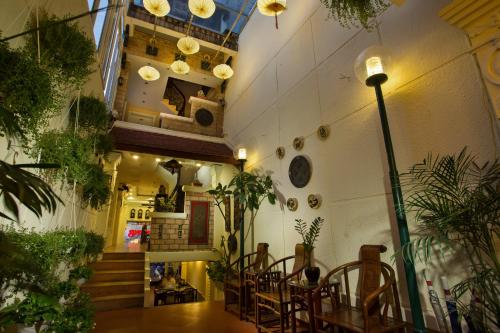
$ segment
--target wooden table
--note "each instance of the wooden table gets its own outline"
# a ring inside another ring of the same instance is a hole
[[[316,327],[322,324],[314,318],[315,309],[319,310],[321,307],[321,299],[313,300],[312,295],[315,289],[318,288],[318,284],[310,284],[307,280],[293,281],[294,280],[288,282],[288,286],[290,287],[290,297],[291,319],[291,329],[292,333],[297,333],[296,324],[296,312],[303,311],[307,311],[309,319],[309,332],[316,332]],[[334,278],[329,284],[334,286],[335,297],[339,299],[340,291],[339,292],[340,282]]]

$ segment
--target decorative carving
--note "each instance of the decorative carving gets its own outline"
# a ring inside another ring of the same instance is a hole
[[[301,151],[304,146],[304,137],[296,137],[293,141],[293,146],[296,150]]]
[[[285,148],[281,146],[276,149],[276,155],[279,159],[283,159],[285,155]]]
[[[326,140],[329,136],[330,134],[330,130],[329,126],[325,125],[323,125],[318,128],[317,133],[318,137],[322,140]]]
[[[300,188],[305,187],[308,183],[311,177],[311,166],[309,160],[305,156],[299,155],[294,158],[291,162],[289,168],[289,177],[291,182],[295,187]]]
[[[310,208],[317,209],[321,206],[321,201],[322,203],[321,197],[320,195],[314,194],[310,194],[308,197],[308,206],[309,204]]]
[[[295,198],[289,198],[286,203],[287,207],[290,211],[296,211],[298,207],[298,200]]]

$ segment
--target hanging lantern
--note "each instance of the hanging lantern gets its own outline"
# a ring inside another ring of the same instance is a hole
[[[224,80],[228,79],[232,77],[234,73],[233,69],[228,65],[226,64],[218,64],[213,70],[213,74],[218,78]]]
[[[258,0],[257,5],[257,7],[259,11],[262,15],[269,16],[274,16],[275,18],[276,25],[276,29],[278,29],[278,21],[277,16],[281,14],[286,8],[286,0]]]
[[[199,43],[193,38],[188,36],[181,38],[178,41],[177,46],[181,52],[182,51],[185,54],[191,55],[196,53],[199,51],[200,47]]]
[[[216,6],[213,0],[189,0],[188,4],[190,12],[194,15],[204,19],[211,17],[214,13],[216,9]]]
[[[167,15],[170,11],[170,6],[167,0],[143,0],[144,8],[150,13],[158,17],[163,17]]]
[[[158,70],[153,67],[149,66],[142,66],[138,71],[138,73],[141,77],[143,79],[146,81],[154,81],[159,79],[160,78],[160,74]]]
[[[175,73],[183,75],[189,73],[190,69],[189,65],[185,62],[181,60],[176,60],[170,65],[170,69]]]

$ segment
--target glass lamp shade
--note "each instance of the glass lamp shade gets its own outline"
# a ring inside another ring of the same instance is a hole
[[[158,17],[163,17],[167,15],[170,11],[170,6],[167,0],[143,0],[144,8],[150,13]]]
[[[382,46],[376,45],[377,46],[372,46],[364,50],[357,58],[354,66],[355,74],[360,81],[369,85],[373,85],[374,81],[381,83],[385,82],[387,79],[387,75],[390,70],[391,60],[389,54]]]
[[[190,55],[199,52],[200,47],[199,43],[193,38],[188,36],[186,37],[180,38],[177,43],[177,48],[185,54]]]
[[[245,146],[241,144],[239,144],[234,148],[233,153],[233,155],[236,160],[247,160],[247,150]]]
[[[234,73],[233,69],[228,65],[226,64],[220,64],[216,66],[215,66],[213,70],[213,74],[218,78],[224,80],[228,79],[232,77]]]
[[[159,79],[160,78],[160,74],[158,70],[153,67],[149,66],[142,66],[138,71],[138,73],[141,77],[143,79],[146,81],[154,81]]]
[[[216,5],[213,0],[189,0],[188,5],[189,9],[192,14],[201,18],[206,19],[212,16],[214,13],[216,9]]]
[[[185,62],[181,60],[177,60],[172,63],[170,67],[172,70],[174,72],[178,74],[184,75],[189,73],[190,69],[189,65]]]
[[[286,0],[258,0],[257,5],[257,7],[259,11],[262,15],[269,16],[276,16],[281,14],[286,8]]]

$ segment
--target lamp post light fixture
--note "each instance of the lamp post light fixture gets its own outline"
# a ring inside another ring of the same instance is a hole
[[[361,82],[375,89],[387,156],[389,168],[389,173],[392,189],[392,193],[397,221],[399,235],[401,246],[408,244],[410,240],[399,176],[397,169],[386,111],[381,85],[388,80],[387,70],[390,66],[390,58],[385,50],[380,46],[372,46],[363,51],[356,60],[355,65],[355,71],[356,75]],[[414,328],[416,332],[426,332],[419,295],[415,269],[414,265],[408,261],[404,261],[404,266]]]
[[[240,258],[243,258],[244,254],[245,251],[244,246],[244,216],[243,205],[244,204],[240,203],[240,225],[239,223],[240,233]],[[239,166],[240,174],[244,172],[244,165],[247,159],[247,149],[244,147],[240,145],[241,146],[238,146],[235,152],[237,156],[237,158],[239,162]],[[242,259],[240,263],[240,271],[243,271],[244,267],[244,263],[243,259]]]

